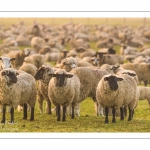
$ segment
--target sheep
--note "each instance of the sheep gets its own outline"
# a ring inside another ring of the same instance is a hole
[[[44,63],[44,56],[40,54],[33,54],[27,57],[33,58],[32,59],[33,61],[35,66],[38,68],[42,66]]]
[[[139,100],[144,100],[145,98],[148,102],[150,108],[150,87],[148,87],[138,86],[140,93]]]
[[[30,54],[30,52],[27,48],[26,50],[18,51],[12,51],[7,54],[7,57],[14,58],[16,58],[15,61],[12,62],[12,64],[13,68],[17,69],[23,64],[24,60],[24,58]]]
[[[24,106],[23,117],[23,119],[27,119],[27,103],[31,108],[31,112],[30,121],[33,121],[34,119],[34,108],[36,100],[36,84],[35,80],[31,75],[24,72],[18,74],[15,69],[11,68],[9,68],[2,70],[0,73],[0,105],[2,106],[3,110],[2,120],[1,123],[5,123],[5,119],[6,105],[9,105],[11,108],[10,112],[11,114],[11,118],[10,123],[14,123],[14,109],[17,108],[18,105]]]
[[[40,67],[37,71],[35,75],[35,79],[37,80],[37,93],[38,97],[37,99],[39,106],[40,112],[43,113],[43,100],[45,99],[47,104],[46,107],[46,112],[47,114],[51,114],[52,113],[51,110],[51,104],[50,100],[48,96],[48,85],[51,78],[51,76],[47,75],[53,73],[54,73],[54,69],[48,65],[42,65],[42,67]]]
[[[0,59],[0,70],[2,70],[6,68],[11,68],[12,66],[11,62],[14,61],[15,61],[16,58],[11,58],[3,56],[1,56]]]
[[[106,113],[105,119],[105,123],[108,123],[108,109],[111,108],[112,108],[112,115],[113,115],[112,119],[112,123],[115,123],[116,121],[115,117],[116,109],[119,109],[120,107],[121,114],[120,119],[123,120],[124,120],[123,107],[126,106],[124,107],[128,106],[129,110],[129,114],[128,121],[132,120],[134,109],[136,108],[138,99],[139,97],[139,90],[137,86],[136,81],[131,76],[127,75],[113,75],[109,74],[111,75],[104,75],[100,81],[99,82],[96,91],[96,98],[98,102],[105,110],[105,115]]]
[[[81,83],[81,87],[80,98],[79,102],[81,102],[89,96],[94,100],[95,111],[98,116],[101,115],[103,116],[103,112],[101,108],[102,107],[99,107],[96,101],[95,92],[95,90],[99,80],[101,79],[103,75],[107,74],[109,73],[105,70],[99,69],[100,68],[90,67],[77,67],[77,60],[73,58],[70,57],[70,58],[63,59],[61,62],[60,68],[63,69],[64,69],[69,72],[73,72],[75,74],[79,77]]]
[[[65,116],[66,110],[66,106],[67,108],[70,104],[72,107],[72,114],[71,118],[74,119],[74,109],[75,105],[78,101],[79,100],[80,88],[80,81],[78,77],[76,75],[68,73],[63,69],[58,69],[54,74],[50,74],[51,77],[52,75],[52,78],[49,83],[48,90],[48,96],[52,103],[56,106],[57,112],[57,121],[60,121],[60,106],[64,107],[63,108],[63,112],[62,121],[65,121],[66,119],[66,114]]]
[[[35,66],[33,61],[32,58],[28,57],[27,56],[24,60],[24,61],[23,65],[18,69],[21,70],[22,70],[30,74],[34,77],[36,73],[37,69],[37,67]]]
[[[150,79],[150,72],[149,67],[150,69],[150,64],[148,63],[125,63],[127,64],[122,64],[121,66],[122,68],[135,71],[138,77],[139,82],[140,81],[143,81],[144,82],[144,86],[147,86],[148,82]]]
[[[118,63],[121,64],[125,63],[124,62],[124,57],[122,55],[116,54],[104,54],[100,52],[98,52],[99,56],[99,66],[100,66],[104,64],[114,65]]]

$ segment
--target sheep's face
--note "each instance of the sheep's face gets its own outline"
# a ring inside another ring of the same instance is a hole
[[[35,75],[35,79],[38,80],[43,79],[43,76],[45,71],[45,67],[40,67],[37,71]]]
[[[124,80],[121,78],[119,78],[115,76],[108,76],[110,77],[106,77],[105,76],[104,81],[108,82],[108,84],[111,90],[115,90],[114,91],[118,89],[118,83],[116,82]]]
[[[52,69],[49,67],[43,65],[43,66],[38,69],[36,74],[35,75],[35,79],[38,80],[43,80],[47,77],[47,73],[48,74],[54,73],[53,69]]]
[[[15,58],[10,58],[4,57],[0,57],[1,64],[1,68],[2,70],[7,68],[11,68],[11,62],[15,60]]]
[[[74,76],[71,74],[61,74],[57,73],[55,74],[51,74],[52,77],[55,77],[54,81],[55,85],[56,86],[57,86],[61,87],[66,85],[66,78],[70,78]]]
[[[3,76],[8,84],[12,84],[17,82],[17,77],[15,77],[19,74],[17,73],[13,70],[8,69],[10,70],[6,69],[8,70],[5,69],[1,71],[1,76]]]

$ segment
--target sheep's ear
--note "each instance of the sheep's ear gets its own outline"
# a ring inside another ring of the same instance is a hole
[[[16,72],[16,76],[20,74]]]
[[[65,77],[70,78],[74,76],[71,74],[66,74]]]
[[[134,77],[135,75],[136,77],[136,74],[128,72],[129,75]]]
[[[2,60],[1,56],[0,59],[1,60]]]
[[[63,62],[63,65],[66,65],[66,62]]]
[[[109,81],[109,77],[105,77],[104,80],[105,81]]]
[[[122,78],[117,78],[117,81],[122,81],[124,79]]]
[[[15,58],[11,58],[10,61],[15,61],[17,59]]]
[[[4,72],[3,71],[1,75],[3,76],[7,73]]]

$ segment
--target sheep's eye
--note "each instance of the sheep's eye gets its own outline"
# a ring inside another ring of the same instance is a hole
[[[5,72],[2,72],[2,76],[6,75],[5,74]]]

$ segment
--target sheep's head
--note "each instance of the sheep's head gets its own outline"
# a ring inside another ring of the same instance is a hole
[[[72,69],[77,67],[77,60],[76,59],[72,57],[68,57],[68,58],[62,60],[60,64],[60,68],[66,70],[68,72],[72,70]]]
[[[65,70],[61,69],[57,71],[53,74],[48,74],[52,77],[55,77],[54,82],[55,86],[57,86],[62,87],[66,85],[66,78],[70,78],[74,76],[73,75],[66,72]]]
[[[46,79],[47,75],[49,77],[48,75],[52,73],[54,73],[54,71],[51,67],[46,65],[42,65],[42,67],[40,67],[37,71],[35,75],[35,79],[38,80],[42,80]]]
[[[107,82],[108,82],[108,84],[111,90],[115,90],[114,91],[118,89],[118,83],[116,82],[121,81],[124,79],[122,78],[121,78],[114,76],[111,75],[109,76],[104,77],[104,81]]]
[[[11,62],[15,61],[16,58],[2,57],[0,57],[1,64],[1,68],[0,69],[2,69],[2,70],[6,68],[11,68],[12,67]]]
[[[0,73],[3,78],[4,79],[5,79],[8,85],[12,84],[17,82],[17,77],[16,77],[18,74],[15,69],[11,68],[7,68],[7,69],[2,70]]]

